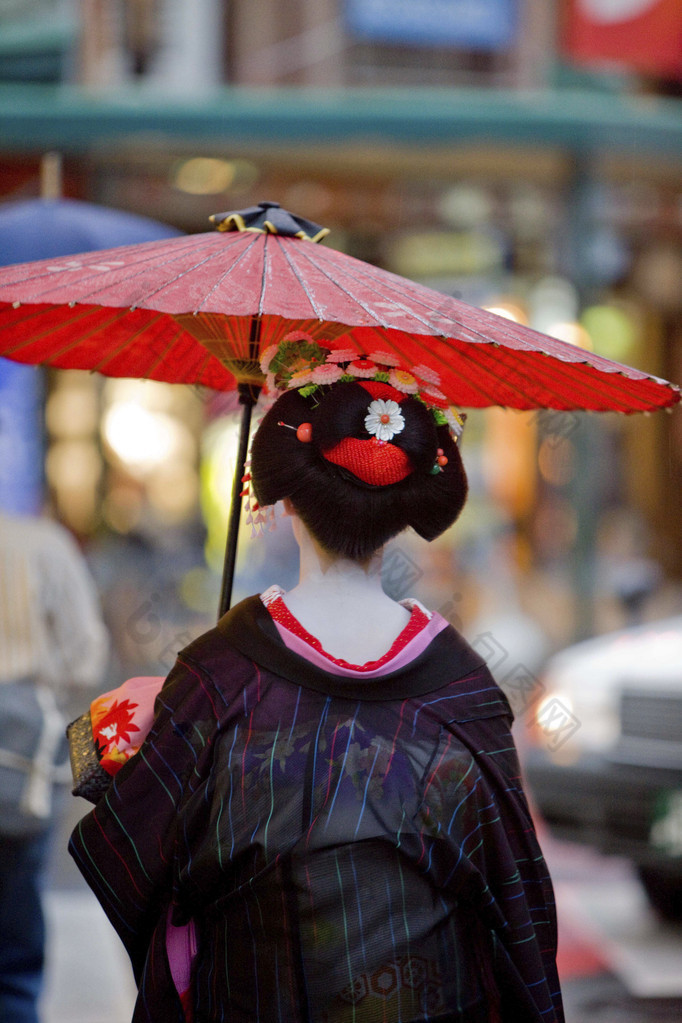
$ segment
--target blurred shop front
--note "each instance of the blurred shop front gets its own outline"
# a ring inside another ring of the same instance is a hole
[[[479,4],[492,18],[472,20],[462,61],[456,63],[457,41],[428,35],[428,17],[416,29],[410,4],[348,3],[341,40],[327,66],[337,85],[352,68],[363,84],[400,78],[401,88],[378,95],[346,88],[302,98],[285,89],[209,96],[190,110],[143,91],[113,114],[104,101],[101,116],[117,128],[83,141],[97,114],[74,105],[69,131],[62,140],[65,194],[151,217],[188,232],[208,230],[208,215],[270,199],[330,228],[329,245],[563,339],[673,380],[682,378],[682,177],[678,166],[682,128],[652,149],[640,105],[634,103],[634,132],[616,130],[606,114],[625,103],[618,94],[552,89],[552,98],[512,101],[503,92],[523,79],[517,15],[544,5]],[[541,655],[579,635],[613,628],[640,614],[659,614],[679,604],[682,578],[682,436],[679,414],[629,417],[548,411],[534,414],[496,409],[469,414],[463,448],[472,488],[468,509],[450,534],[427,550],[403,537],[387,559],[387,586],[400,598],[410,591],[474,635],[504,613],[527,625],[527,644]],[[61,372],[46,379],[44,473],[56,514],[88,544],[117,641],[116,675],[168,670],[175,650],[214,620],[231,475],[235,464],[236,398],[168,385]],[[243,529],[235,599],[275,581],[286,587],[295,581],[293,543],[284,522],[273,533],[253,541]],[[42,156],[36,139],[0,154],[0,197],[29,193]],[[266,74],[247,29],[244,5],[229,5],[228,76]],[[267,42],[285,69],[275,84],[312,84],[282,47],[284,36]],[[162,74],[163,60],[139,55],[130,74]],[[607,119],[602,141],[598,117],[585,112],[588,95]],[[414,83],[419,65],[435,88],[419,92]],[[539,23],[525,50],[547,39],[547,24]],[[448,51],[457,88],[445,89]],[[326,5],[295,5],[301,14]],[[387,7],[397,10],[388,33]],[[437,3],[416,5],[435,14]]]

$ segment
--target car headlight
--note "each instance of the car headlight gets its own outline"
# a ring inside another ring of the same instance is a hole
[[[578,694],[565,688],[546,687],[532,709],[529,725],[531,739],[535,745],[542,748],[554,759],[563,763],[574,760],[581,752],[592,751],[604,752],[614,744],[620,733],[620,728],[617,707],[612,705],[611,701],[589,691],[589,684],[585,683],[585,692]]]

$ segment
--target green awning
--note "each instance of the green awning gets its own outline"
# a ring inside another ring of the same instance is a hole
[[[674,156],[682,154],[682,103],[676,99],[607,94],[573,89],[529,92],[471,89],[347,89],[343,90],[222,88],[190,99],[153,90],[150,86],[132,86],[104,91],[89,91],[73,86],[0,84],[0,148],[6,151],[42,152],[51,149],[74,153],[137,136],[205,144],[263,143],[283,145],[359,142],[434,146],[467,144],[547,146],[578,154],[615,151],[640,156],[651,154]]]

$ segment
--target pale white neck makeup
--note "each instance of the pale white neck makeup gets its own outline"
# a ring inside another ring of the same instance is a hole
[[[290,500],[284,500],[285,513],[291,517],[293,531],[300,550],[300,572],[298,584],[284,595],[285,604],[307,631],[317,638],[328,653],[356,665],[382,657],[409,621],[410,612],[385,594],[381,584],[381,569],[382,553],[378,552],[367,562],[362,563],[330,554],[322,549],[296,513]]]

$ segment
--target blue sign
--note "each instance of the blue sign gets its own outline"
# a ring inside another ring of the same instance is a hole
[[[506,49],[514,44],[518,31],[518,0],[346,0],[346,20],[348,31],[358,39],[418,46],[435,46],[494,51]]]
[[[17,515],[36,514],[41,511],[44,497],[43,476],[43,444],[42,425],[43,383],[42,372],[38,369],[0,358],[0,508],[8,513]]]

